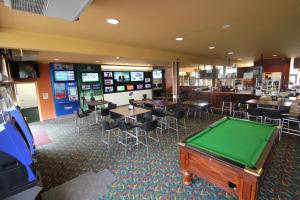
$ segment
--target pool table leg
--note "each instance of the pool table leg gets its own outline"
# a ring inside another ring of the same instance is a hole
[[[191,184],[191,173],[189,171],[185,170],[183,170],[183,182],[184,186],[190,186]]]

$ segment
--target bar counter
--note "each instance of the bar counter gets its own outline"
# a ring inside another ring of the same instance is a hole
[[[226,97],[230,97],[232,102],[236,102],[236,103],[242,98],[247,100],[254,99],[259,99],[260,96],[256,96],[253,94],[247,94],[236,92],[227,92],[207,91],[195,91],[194,89],[198,88],[199,87],[191,86],[181,86],[180,89],[180,94],[183,94],[187,100],[206,100],[211,103],[214,107],[220,107],[222,106],[223,98]]]

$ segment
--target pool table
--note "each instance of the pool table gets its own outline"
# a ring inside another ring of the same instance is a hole
[[[180,166],[183,172],[183,184],[187,186],[191,184],[191,174],[194,174],[212,183],[228,192],[233,194],[244,200],[256,199],[260,184],[267,164],[267,160],[271,157],[274,145],[279,139],[279,128],[275,126],[271,125],[262,124],[246,120],[232,118],[226,117],[212,124],[207,128],[190,136],[179,142],[180,158]]]

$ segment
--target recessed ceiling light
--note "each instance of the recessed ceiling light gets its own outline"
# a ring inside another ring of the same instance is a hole
[[[211,50],[216,48],[213,46],[207,47]]]
[[[277,55],[275,54],[271,55],[274,57],[277,57]]]
[[[120,59],[120,57],[116,57],[116,59]]]
[[[239,61],[240,61],[243,59],[241,58],[236,59]]]
[[[101,61],[96,61],[94,62],[99,63]]]
[[[234,52],[230,51],[232,52],[229,52],[226,54],[230,55],[234,54]]]
[[[225,29],[232,27],[231,26],[230,24],[225,24],[222,26],[224,30]]]
[[[60,60],[57,58],[52,59],[55,61],[56,61]]]
[[[183,41],[183,37],[178,37],[174,40],[179,41]]]
[[[109,25],[110,24],[114,25],[119,24],[120,21],[116,19],[112,18],[108,18],[110,19],[106,19],[106,21]]]

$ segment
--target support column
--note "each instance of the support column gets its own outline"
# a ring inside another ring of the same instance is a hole
[[[177,59],[177,61],[172,62],[172,86],[173,98],[173,102],[176,102],[176,104],[179,100],[179,59]]]

